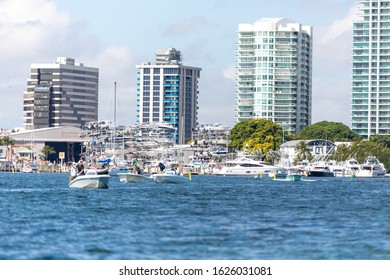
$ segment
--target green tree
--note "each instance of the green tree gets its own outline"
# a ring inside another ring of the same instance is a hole
[[[283,131],[281,126],[272,122],[273,121],[262,119],[255,119],[251,120],[248,120],[238,123],[230,130],[229,139],[231,141],[230,145],[234,146],[236,149],[243,150],[247,149],[252,154],[257,151],[261,151],[262,155],[266,155],[271,149],[276,151],[282,143]],[[285,141],[289,140],[291,136],[285,131]]]
[[[361,140],[362,138],[361,136],[354,132],[347,126],[343,124],[338,122],[333,122],[323,121],[305,127],[298,135],[300,139],[325,139],[329,140],[333,142],[349,142]]]
[[[375,156],[380,162],[384,164],[385,168],[390,171],[390,148],[386,148],[381,144],[376,143],[372,141],[358,141],[352,144],[351,150],[356,151],[355,158],[357,160],[361,163],[363,163],[365,159],[369,156]]]
[[[296,156],[294,162],[294,164],[296,164],[305,160],[311,160],[313,157],[310,151],[309,150],[307,145],[305,141],[301,141],[297,144],[296,149]]]
[[[276,151],[271,149],[272,150],[269,150],[266,156],[267,160],[271,162],[274,165],[276,161],[278,161],[281,157],[280,153]]]
[[[390,135],[372,135],[369,140],[372,142],[376,143],[383,146],[383,147],[390,148]]]
[[[3,136],[5,137],[0,138],[0,145],[5,145],[7,148],[7,160],[11,160],[10,158],[9,147],[14,145],[15,144],[15,140],[12,138],[8,136]]]
[[[47,161],[49,157],[50,154],[55,154],[56,152],[53,147],[49,146],[50,145],[46,145],[41,149],[41,153],[44,155],[44,159]]]

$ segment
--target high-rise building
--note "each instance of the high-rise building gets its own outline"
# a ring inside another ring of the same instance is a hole
[[[390,0],[360,0],[358,6],[358,16],[353,25],[353,53],[352,57],[353,61],[352,78],[352,113],[351,120],[352,130],[361,135],[366,139],[373,135],[390,135]]]
[[[288,19],[280,18],[264,18],[252,24],[240,24],[238,32],[236,66],[235,122],[257,118],[269,119],[281,125],[285,131],[295,134],[311,123],[312,97],[312,26],[303,26]]]
[[[175,139],[177,144],[186,144],[191,138],[193,129],[197,126],[198,118],[198,80],[200,77],[201,68],[185,66],[181,63],[181,52],[171,47],[170,49],[158,51],[156,53],[156,64],[152,64],[148,62],[136,66],[138,75],[137,92],[137,123],[150,123],[163,122],[171,125],[176,128]]]
[[[75,59],[63,57],[58,57],[55,63],[51,64],[31,64],[31,75],[27,82],[27,89],[23,95],[24,102],[23,106],[24,116],[24,125],[26,129],[36,129],[49,127],[68,126],[80,126],[86,122],[98,121],[98,80],[99,72],[98,68],[87,67],[80,63],[75,63]]]

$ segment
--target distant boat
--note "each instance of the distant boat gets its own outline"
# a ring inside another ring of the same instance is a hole
[[[138,183],[147,181],[149,178],[141,174],[127,173],[119,173],[116,175],[118,175],[120,182],[129,183]]]
[[[69,183],[69,187],[72,188],[76,188],[95,189],[107,189],[110,176],[105,174],[101,175],[98,174],[97,170],[92,169],[88,169],[87,171],[86,169],[85,175],[77,176],[74,180]]]
[[[327,165],[324,165],[321,164],[311,167],[307,174],[307,176],[312,177],[334,177],[335,175],[330,169]]]
[[[22,170],[22,173],[38,173],[38,169],[36,165],[34,164],[30,164],[26,165]]]
[[[154,174],[150,176],[156,183],[173,183],[177,184],[186,183],[190,182],[190,178],[186,176],[181,176],[176,174],[175,171],[173,171],[169,170],[164,173],[160,174]]]
[[[108,171],[108,174],[111,176],[118,176],[119,173],[127,173],[131,170],[127,167],[125,166],[117,166],[112,168]]]
[[[302,179],[302,175],[295,173],[290,173],[292,174],[287,174],[286,179],[284,180],[289,181],[301,181]]]
[[[216,175],[235,176],[256,176],[264,174],[268,174],[270,172],[275,172],[278,170],[283,170],[283,168],[275,166],[262,162],[253,160],[248,158],[243,157],[236,160],[226,161],[224,165],[221,169]]]
[[[372,156],[368,156],[370,157],[367,157],[364,163],[360,165],[359,169],[356,172],[354,177],[377,178],[385,177],[386,173],[386,170],[383,164],[378,161],[376,157]]]

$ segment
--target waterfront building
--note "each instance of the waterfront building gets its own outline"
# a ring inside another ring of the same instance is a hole
[[[312,32],[312,26],[303,26],[288,19],[282,18],[263,18],[252,24],[239,24],[237,43],[236,66],[235,122],[257,118],[269,119],[281,125],[285,131],[296,134],[311,123],[312,99]]]
[[[358,0],[358,14],[356,19],[353,24],[352,85],[352,113],[351,120],[352,130],[367,139],[372,135],[390,135],[390,0]]]
[[[189,66],[185,66],[182,64],[180,51],[171,48],[166,50],[156,51],[156,64],[148,62],[136,66],[138,75],[137,88],[137,123],[166,123],[173,126],[176,130],[175,135],[175,140],[177,144],[184,144],[191,140],[192,136],[192,130],[196,127],[198,119],[198,80],[200,77],[201,68]]]
[[[80,127],[85,122],[97,121],[98,115],[98,79],[99,73],[98,68],[87,67],[80,63],[75,63],[74,58],[57,57],[56,62],[51,64],[31,64],[31,74],[27,82],[27,88],[23,95],[24,127],[29,130],[51,127],[68,126]]]

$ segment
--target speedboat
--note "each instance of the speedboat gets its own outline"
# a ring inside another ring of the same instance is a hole
[[[85,175],[77,176],[74,180],[69,183],[69,187],[72,188],[78,188],[97,189],[107,189],[110,176],[110,175],[105,174],[99,175],[96,169],[89,169],[85,171]]]
[[[186,183],[190,182],[190,178],[186,176],[182,176],[175,173],[177,172],[169,170],[161,174],[152,174],[150,177],[157,183],[174,183],[178,184],[182,183]]]
[[[283,168],[271,165],[264,162],[257,161],[247,158],[243,157],[235,160],[230,161],[226,161],[224,165],[216,175],[235,176],[255,176],[259,175],[266,174],[273,171],[276,172],[279,170],[283,170]]]
[[[119,173],[116,175],[118,175],[120,182],[129,183],[138,183],[146,181],[149,178],[141,174],[127,173]]]
[[[108,174],[111,176],[117,176],[119,172],[120,173],[125,173],[130,171],[128,167],[124,166],[118,166],[111,168],[108,172]]]
[[[356,172],[354,177],[379,178],[384,177],[386,174],[386,170],[383,164],[379,162],[376,158],[376,157],[371,156],[367,158],[366,159],[364,163],[360,165],[360,167]]]

